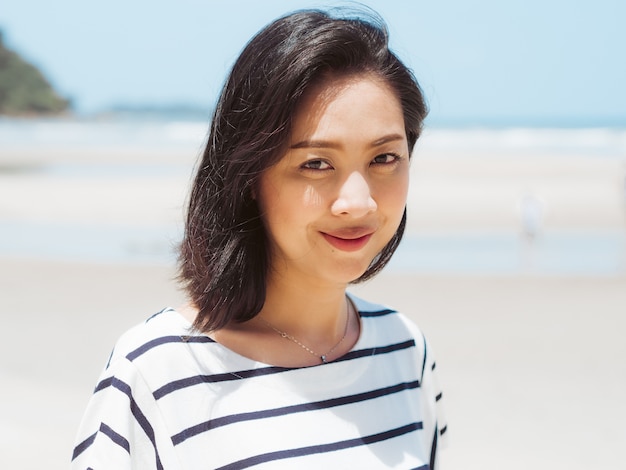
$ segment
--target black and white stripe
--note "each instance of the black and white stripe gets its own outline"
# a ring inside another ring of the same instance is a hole
[[[166,309],[122,337],[95,391],[84,420],[73,456],[73,468],[186,468],[284,468],[318,468],[348,461],[351,468],[389,468],[386,459],[405,458],[398,468],[434,469],[439,442],[448,428],[438,415],[442,395],[434,379],[435,364],[421,332],[397,312],[354,299],[362,320],[362,336],[352,351],[327,365],[294,369],[264,365],[233,354],[207,336],[190,334],[189,325],[174,310]],[[104,456],[115,455],[113,466],[102,460]]]

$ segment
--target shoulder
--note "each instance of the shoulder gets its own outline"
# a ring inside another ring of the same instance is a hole
[[[207,343],[215,343],[208,336],[195,333],[190,323],[172,308],[166,308],[122,334],[116,343],[94,392],[100,392],[111,387],[121,389],[128,397],[144,395],[151,401],[154,394],[169,383],[187,375],[196,375],[198,370],[197,357],[197,348],[201,348]],[[139,389],[144,391],[138,395]]]
[[[358,309],[362,325],[362,338],[364,342],[376,345],[378,349],[403,350],[406,354],[401,359],[404,364],[409,364],[421,371],[420,375],[423,379],[426,369],[435,368],[435,359],[426,337],[418,325],[402,312],[383,304],[373,303],[350,294],[350,298]]]
[[[113,468],[120,469],[143,468],[177,468],[168,429],[162,417],[162,411],[154,394],[174,368],[163,367],[161,361],[171,353],[167,345],[181,344],[188,329],[185,320],[172,309],[164,309],[144,322],[130,329],[120,337],[106,366],[95,388],[82,421],[72,459],[72,468]],[[179,346],[173,355],[172,362],[184,357]]]
[[[176,356],[175,351],[183,352],[181,346],[190,343],[198,343],[213,342],[208,336],[194,334],[191,324],[172,308],[166,308],[149,317],[150,318],[128,330],[120,336],[113,349],[107,368],[116,363],[125,362],[131,362],[137,366],[143,362],[153,360],[158,356]]]
[[[402,366],[417,368],[420,387],[423,398],[421,405],[423,410],[424,428],[434,430],[434,438],[432,442],[433,456],[439,443],[445,443],[447,439],[447,423],[442,406],[442,393],[436,370],[437,366],[435,355],[427,339],[419,327],[407,316],[393,308],[383,305],[369,302],[354,296],[350,295],[360,314],[364,329],[368,330],[366,334],[380,342],[404,341],[404,344],[412,344],[413,346],[409,348],[414,354],[402,356]],[[399,362],[395,359],[386,363],[386,367],[392,367],[394,362]]]
[[[386,333],[394,336],[405,335],[414,339],[419,343],[424,343],[424,335],[418,326],[403,313],[393,308],[386,305],[371,302],[350,294],[349,296],[356,307],[363,322],[369,322],[379,327],[375,328],[381,333]]]

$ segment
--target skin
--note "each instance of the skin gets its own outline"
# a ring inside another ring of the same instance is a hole
[[[279,336],[262,319],[297,338],[320,355],[332,348],[347,331],[345,338],[329,358],[334,359],[349,351],[359,338],[359,319],[344,294],[348,283],[360,277],[397,230],[405,207],[409,180],[409,154],[401,105],[394,92],[376,76],[360,75],[329,79],[310,89],[304,97],[295,116],[289,148],[281,160],[263,175],[256,195],[270,242],[271,262],[265,304],[258,317],[246,323],[232,325],[213,333],[214,339],[239,354],[270,364],[295,367],[319,364],[320,360],[296,344]]]

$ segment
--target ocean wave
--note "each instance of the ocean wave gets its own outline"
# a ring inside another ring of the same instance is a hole
[[[483,128],[451,129],[433,128],[426,129],[420,143],[421,148],[432,150],[455,150],[509,153],[534,153],[579,154],[605,156],[621,156],[626,157],[626,129],[604,128],[515,128],[499,129]]]
[[[171,120],[69,119],[0,119],[0,152],[3,148],[52,146],[65,148],[97,146],[101,147],[168,148],[197,149],[202,145],[206,137],[208,126],[207,122],[194,120]],[[522,127],[500,128],[427,128],[419,142],[420,148],[435,151],[455,151],[508,154],[514,153],[557,154],[578,154],[599,156],[626,157],[626,128],[544,128]]]

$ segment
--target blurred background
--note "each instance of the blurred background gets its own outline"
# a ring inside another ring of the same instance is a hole
[[[415,72],[432,109],[413,158],[407,235],[390,265],[375,281],[352,288],[358,295],[402,309],[422,327],[436,351],[449,424],[449,444],[442,461],[450,469],[624,469],[621,455],[626,444],[626,346],[622,338],[626,325],[626,69],[624,59],[626,4],[618,0],[568,2],[560,0],[414,2],[365,0],[388,23],[392,48]],[[186,194],[215,101],[229,67],[249,38],[268,22],[292,9],[357,4],[282,0],[214,2],[196,0],[89,3],[73,0],[6,0],[0,8],[0,311],[0,380],[0,468],[67,468],[80,418],[113,343],[121,332],[165,306],[175,306],[185,298],[175,284],[175,248],[181,233]]]

